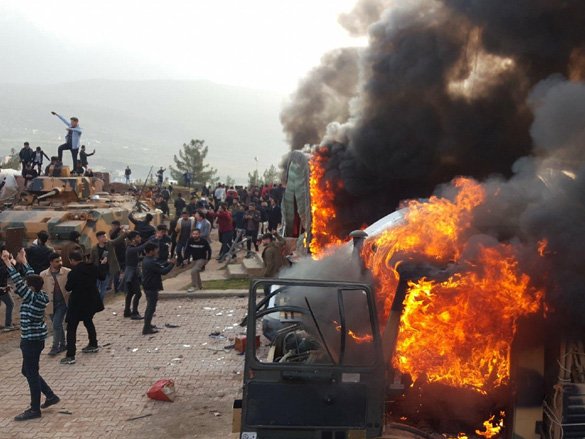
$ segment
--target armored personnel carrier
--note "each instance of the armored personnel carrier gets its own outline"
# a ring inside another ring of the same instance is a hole
[[[129,225],[128,214],[135,210],[134,218],[141,219],[147,212],[154,216],[153,225],[159,224],[162,220],[162,213],[154,209],[147,201],[137,201],[133,195],[104,192],[104,180],[100,178],[74,176],[56,177],[42,176],[34,179],[26,186],[26,190],[22,191],[14,197],[12,203],[7,203],[0,215],[0,241],[5,242],[8,250],[15,251],[24,246],[30,245],[36,238],[39,231],[45,230],[49,233],[50,244],[58,250],[74,230],[81,235],[80,242],[85,249],[90,249],[97,241],[95,235],[97,231],[108,231],[112,221],[117,220],[124,225]]]

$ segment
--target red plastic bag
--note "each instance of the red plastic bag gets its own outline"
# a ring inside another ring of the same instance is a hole
[[[170,379],[162,379],[155,382],[147,392],[147,396],[152,399],[156,400],[172,402],[174,401],[176,394],[175,390],[174,381]]]

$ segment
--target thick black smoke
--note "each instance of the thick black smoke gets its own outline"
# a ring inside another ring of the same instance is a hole
[[[349,107],[350,99],[356,95],[358,80],[358,50],[354,48],[345,48],[332,51],[323,57],[321,65],[312,70],[307,77],[301,83],[292,100],[281,113],[281,121],[292,149],[302,149],[305,145],[319,143],[324,136],[327,124],[334,121],[343,122],[347,120],[350,114]]]
[[[582,328],[585,311],[585,260],[582,256],[585,243],[585,83],[567,82],[555,76],[537,85],[528,100],[534,113],[534,122],[530,129],[535,149],[533,156],[521,158],[513,165],[514,175],[509,180],[491,179],[484,184],[488,194],[487,202],[475,212],[475,224],[478,229],[502,240],[518,240],[533,247],[541,243],[543,256],[540,260],[547,267],[544,273],[539,265],[534,266],[534,257],[526,257],[523,262],[527,265],[524,269],[534,274],[534,279],[541,279],[553,315],[560,318],[563,327]]]
[[[350,69],[341,69],[336,57],[324,58],[323,64],[304,82],[282,117],[292,148],[297,149],[326,132],[326,124],[333,121],[322,142],[330,148],[327,178],[343,181],[344,190],[337,197],[338,218],[343,229],[349,230],[371,222],[393,210],[402,199],[428,196],[436,186],[458,175],[466,175],[483,179],[495,174],[510,177],[513,163],[530,153],[535,146],[530,135],[533,116],[526,99],[536,84],[554,74],[572,78],[581,77],[585,48],[585,2],[578,0],[521,0],[515,1],[433,0],[373,1],[361,0],[351,13],[339,19],[353,34],[360,34],[369,24],[369,46],[362,51],[358,67],[352,64]],[[359,72],[358,90],[318,85],[319,76],[316,71],[335,71],[335,84],[353,83]],[[341,104],[337,111],[331,107],[336,97]]]

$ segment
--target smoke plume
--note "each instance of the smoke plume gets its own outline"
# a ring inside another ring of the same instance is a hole
[[[339,221],[345,231],[373,221],[396,208],[401,199],[428,196],[437,185],[461,174],[481,179],[496,175],[511,177],[513,164],[520,158],[551,143],[533,131],[529,130],[535,119],[527,102],[531,91],[538,83],[556,73],[570,79],[581,79],[585,71],[585,3],[578,0],[503,1],[425,0],[384,1],[360,0],[353,11],[341,17],[340,21],[353,35],[369,31],[369,46],[340,63],[340,56],[324,56],[321,65],[306,78],[282,115],[283,124],[293,149],[320,141],[329,148],[326,178],[341,180],[344,189],[338,193],[336,204]]]

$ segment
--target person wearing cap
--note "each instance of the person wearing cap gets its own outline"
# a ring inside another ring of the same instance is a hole
[[[59,161],[62,162],[63,150],[70,150],[71,152],[73,164],[73,170],[77,169],[77,160],[80,144],[80,138],[82,134],[82,130],[79,126],[79,121],[77,117],[71,117],[69,122],[62,116],[53,111],[51,114],[56,116],[67,126],[66,143],[59,146],[58,149],[58,153]]]

